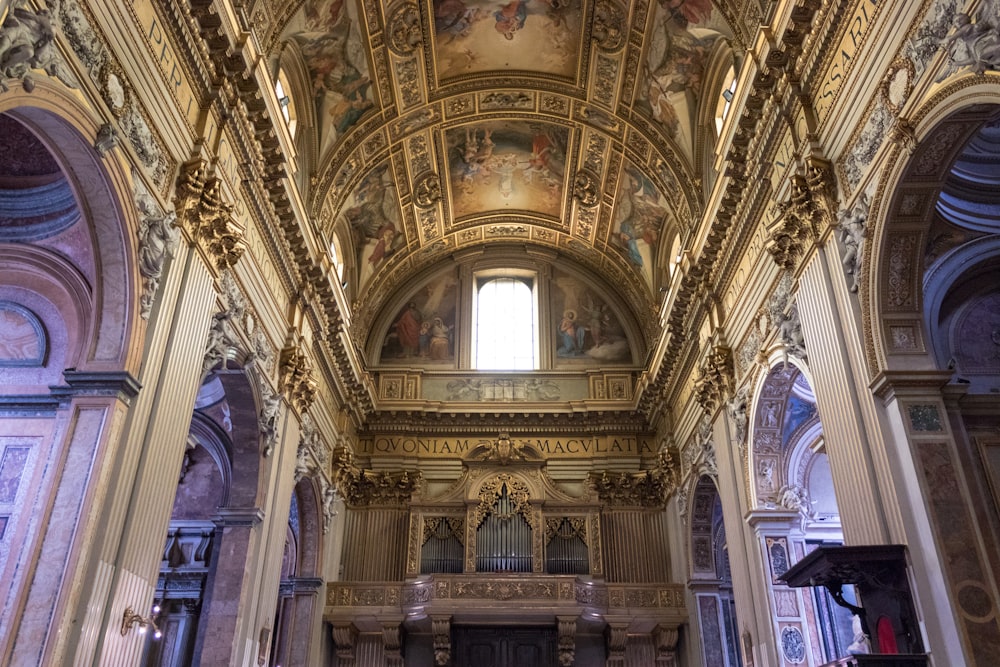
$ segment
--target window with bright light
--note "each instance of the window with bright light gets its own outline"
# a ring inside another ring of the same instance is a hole
[[[716,124],[717,134],[721,134],[722,126],[731,106],[734,96],[737,82],[735,74],[734,68],[730,67],[725,80],[729,81],[729,85],[720,94],[717,105],[716,118]]]
[[[294,137],[297,121],[297,117],[294,102],[288,92],[289,88],[287,77],[284,70],[279,71],[278,79],[275,84],[275,93],[277,97],[282,114],[289,129],[290,134]]]
[[[485,275],[477,279],[476,309],[474,339],[474,367],[483,370],[532,370],[537,368],[537,310],[533,276],[509,276]]]

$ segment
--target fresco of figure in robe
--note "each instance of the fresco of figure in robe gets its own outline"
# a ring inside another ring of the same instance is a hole
[[[340,217],[350,228],[358,250],[359,284],[363,287],[372,275],[377,272],[404,243],[403,232],[396,188],[386,164],[375,169],[366,176],[347,200]]]
[[[674,138],[690,158],[693,152],[693,115],[696,110],[706,67],[716,42],[722,35],[712,24],[712,0],[659,0],[645,61],[642,66],[638,94],[639,107],[649,113],[669,135]]]
[[[409,365],[453,365],[455,358],[455,329],[457,306],[457,274],[453,273],[431,279],[410,296],[405,305],[393,318],[384,338],[381,354],[381,363],[405,363]]]
[[[631,163],[626,163],[618,188],[612,235],[612,244],[617,246],[625,255],[630,263],[642,274],[651,289],[653,285],[653,272],[657,251],[657,243],[668,215],[667,201],[650,179]]]
[[[610,307],[594,290],[579,279],[556,269],[553,273],[550,310],[556,334],[555,349],[557,366],[570,364],[631,363],[631,350],[621,323]]]
[[[305,0],[301,19],[295,23],[300,30],[293,35],[308,69],[316,108],[317,123],[320,130],[321,153],[350,129],[374,104],[365,48],[360,37],[354,3],[343,0]]]
[[[455,218],[490,210],[512,211],[525,209],[557,218],[560,214],[563,199],[568,130],[564,127],[547,123],[528,123],[521,121],[494,121],[453,128],[446,135],[449,163],[449,177]]]
[[[439,79],[494,70],[522,70],[552,74],[575,79],[581,40],[582,24],[581,0],[433,0],[433,9],[437,71]]]

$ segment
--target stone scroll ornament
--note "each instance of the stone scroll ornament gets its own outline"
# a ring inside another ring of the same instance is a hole
[[[47,8],[34,12],[26,3],[11,9],[0,28],[0,92],[6,92],[10,88],[4,81],[10,79],[20,79],[25,90],[30,93],[36,86],[31,76],[31,70],[41,70],[71,88],[78,88],[78,83],[75,76],[64,60],[55,43],[52,19]]]

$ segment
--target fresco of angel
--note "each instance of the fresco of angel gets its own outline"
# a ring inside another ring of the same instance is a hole
[[[703,27],[711,16],[712,6],[710,0],[660,0],[655,19],[656,27],[653,31],[646,59],[642,67],[639,100],[657,122],[688,151],[692,151],[692,117],[703,81],[705,67],[716,42],[721,36],[719,32]]]
[[[651,180],[632,165],[628,165],[624,170],[617,196],[613,240],[624,252],[631,263],[646,277],[648,284],[652,287],[653,269],[656,253],[656,245],[663,225],[668,214],[665,200]]]
[[[321,129],[321,144],[324,149],[350,129],[374,104],[366,56],[357,28],[357,23],[345,9],[345,0],[321,0],[308,2],[304,4],[305,30],[296,34],[295,38],[310,74],[318,121]]]
[[[446,78],[461,74],[494,70],[521,70],[538,71],[568,77],[574,76],[582,32],[581,0],[435,0],[433,6],[437,70],[439,77]]]
[[[347,203],[342,216],[351,229],[359,250],[360,284],[364,285],[371,276],[403,245],[404,241],[395,185],[392,181],[387,166],[372,171],[359,185]]]

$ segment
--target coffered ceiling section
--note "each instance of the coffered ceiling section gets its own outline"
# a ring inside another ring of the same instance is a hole
[[[308,0],[292,15],[281,37],[282,68],[298,63],[303,90],[292,90],[308,131],[314,175],[310,207],[322,233],[342,247],[357,331],[364,338],[378,311],[415,275],[460,250],[498,242],[550,247],[619,288],[624,301],[640,319],[658,307],[674,253],[701,215],[704,127],[710,126],[725,74],[719,63],[732,61],[733,32],[726,18],[734,12],[716,9],[709,0],[421,0],[414,2]]]

